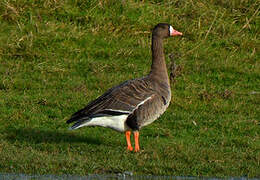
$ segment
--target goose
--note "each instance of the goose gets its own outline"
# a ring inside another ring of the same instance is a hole
[[[139,130],[143,127],[148,125],[155,121],[158,117],[164,113],[169,105],[171,98],[171,92],[169,79],[165,61],[163,45],[163,39],[172,36],[180,36],[183,34],[174,29],[171,25],[164,23],[159,23],[152,29],[152,44],[151,48],[152,52],[152,63],[150,73],[144,77],[126,81],[108,90],[96,99],[90,102],[82,109],[73,114],[67,123],[71,123],[74,122],[70,129],[77,129],[86,126],[98,126],[110,128],[117,131],[125,133],[127,145],[127,150],[134,151],[130,141],[131,131],[134,134],[135,152],[140,151],[139,142]]]

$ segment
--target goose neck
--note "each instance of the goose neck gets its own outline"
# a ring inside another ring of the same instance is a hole
[[[153,77],[157,77],[158,78],[162,81],[166,81],[169,82],[168,74],[166,65],[165,60],[163,44],[163,39],[159,37],[155,36],[153,36],[152,39],[152,48],[151,46],[152,54],[152,62],[150,75]]]

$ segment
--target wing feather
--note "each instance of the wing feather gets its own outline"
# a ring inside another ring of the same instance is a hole
[[[137,108],[139,104],[143,102],[148,98],[152,96],[155,92],[152,87],[152,84],[144,78],[140,79],[137,79],[124,82],[117,86],[112,88],[107,91],[101,96],[91,102],[84,108],[73,114],[71,118],[66,123],[70,123],[78,120],[83,118],[95,116],[104,113],[104,112],[112,114],[124,114],[133,112],[135,108]]]

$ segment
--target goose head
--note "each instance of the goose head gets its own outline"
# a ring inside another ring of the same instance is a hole
[[[182,35],[182,33],[177,31],[177,30],[174,29],[171,25],[164,23],[160,23],[156,25],[153,30],[153,33],[152,33],[154,37],[163,38],[169,37],[172,36],[177,36]]]

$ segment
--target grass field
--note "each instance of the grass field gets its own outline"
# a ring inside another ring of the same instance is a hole
[[[141,1],[95,0],[67,0],[63,1],[49,0],[26,1],[22,0],[2,0],[0,4],[0,173],[52,174],[71,174],[84,175],[96,173],[103,174],[111,174],[129,171],[138,174],[220,177],[239,176],[260,177],[260,67],[259,58],[260,37],[259,0],[220,0],[216,1],[210,0],[165,1],[159,0]],[[173,58],[177,65],[176,76],[171,82],[172,100],[167,112],[151,125],[141,130],[140,141],[141,153],[126,152],[126,144],[124,135],[109,129],[99,127],[91,128],[83,128],[76,131],[69,131],[66,122],[70,115],[114,85],[126,80],[146,75],[150,71],[151,57],[150,47],[151,29],[159,22],[168,22],[177,30],[183,32],[183,37],[170,38],[164,41],[166,58],[170,75],[172,70]]]

